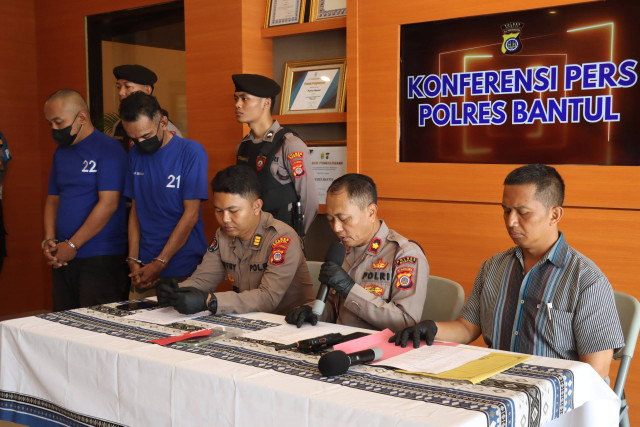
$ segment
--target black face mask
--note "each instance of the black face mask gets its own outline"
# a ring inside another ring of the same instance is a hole
[[[157,134],[149,138],[139,142],[136,140],[134,140],[134,144],[144,153],[151,154],[157,151],[162,145],[164,138],[164,131],[162,140],[159,140]],[[158,125],[157,132],[159,132],[159,128],[160,122]]]
[[[75,135],[71,135],[71,132],[73,124],[77,118],[79,113],[78,113],[72,122],[72,124],[62,129],[52,129],[52,137],[55,142],[61,146],[68,146],[72,145],[79,133],[82,126],[81,124],[79,131]]]

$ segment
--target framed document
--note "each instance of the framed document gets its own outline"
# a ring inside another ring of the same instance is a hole
[[[347,0],[312,0],[310,17],[310,21],[315,21],[342,17],[346,17],[347,4]]]
[[[290,24],[302,23],[304,19],[305,0],[267,0],[267,6],[265,20],[265,27],[271,27]]]
[[[298,114],[344,112],[345,102],[346,58],[331,59],[297,62],[287,62],[285,68],[282,99],[281,103],[280,114]]]
[[[309,148],[312,167],[320,204],[325,204],[327,191],[332,182],[337,178],[347,173],[347,152],[346,141],[306,141]]]

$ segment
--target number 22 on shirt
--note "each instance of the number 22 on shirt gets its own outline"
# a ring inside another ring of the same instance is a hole
[[[168,188],[180,188],[180,181],[181,175],[175,176],[171,173],[168,177],[168,182],[166,186]]]
[[[83,163],[83,167],[81,171],[84,173],[97,173],[97,168],[96,170],[97,163],[93,160],[84,160]]]

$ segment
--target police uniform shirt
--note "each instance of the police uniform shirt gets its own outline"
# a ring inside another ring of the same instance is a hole
[[[263,167],[269,167],[272,175],[277,181],[283,184],[293,182],[295,190],[301,204],[304,216],[303,226],[306,233],[317,214],[319,201],[309,154],[309,150],[307,146],[299,137],[292,133],[285,133],[283,143],[277,152],[271,165],[248,165],[259,170]],[[256,144],[265,141],[273,141],[274,136],[282,128],[276,119],[265,134],[262,140],[256,140],[251,132],[238,144],[236,151],[237,153],[243,141],[249,140]]]
[[[247,242],[228,236],[222,228],[218,229],[201,263],[191,277],[180,284],[181,287],[192,286],[212,293],[223,278],[234,284],[234,291],[220,292],[215,293],[217,300],[217,314],[256,312],[266,312],[280,314],[285,314],[295,307],[313,301],[314,297],[309,272],[302,249],[301,240],[294,230],[286,224],[273,218],[271,214],[262,211],[259,225],[251,239]]]
[[[321,320],[357,327],[381,330],[388,328],[397,332],[420,321],[426,296],[429,266],[421,247],[390,229],[381,220],[381,227],[372,240],[367,246],[349,248],[342,266],[352,279],[356,282],[346,299],[331,289]]]
[[[60,241],[71,238],[84,223],[98,201],[100,191],[114,191],[123,192],[127,170],[127,156],[116,140],[94,129],[91,134],[76,144],[69,146],[60,146],[55,150],[49,182],[48,195],[59,196],[59,202],[56,218],[56,238]],[[118,255],[125,254],[127,249],[127,224],[124,199],[122,193],[117,209],[101,231],[79,248],[76,258],[83,258],[104,255]]]
[[[142,262],[147,263],[160,254],[184,212],[183,200],[208,200],[207,175],[208,158],[202,145],[194,141],[174,136],[169,142],[153,154],[142,153],[134,146],[129,153],[129,167],[124,196],[134,199],[141,232],[139,258]],[[198,219],[186,242],[171,259],[167,267],[162,273],[162,277],[186,276],[192,273],[200,262],[207,246],[200,212]]]

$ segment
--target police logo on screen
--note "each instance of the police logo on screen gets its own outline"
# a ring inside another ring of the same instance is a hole
[[[519,37],[522,30],[524,24],[519,22],[511,22],[502,25],[501,27],[503,40],[501,50],[503,54],[515,54],[521,51],[522,47],[522,43]]]

